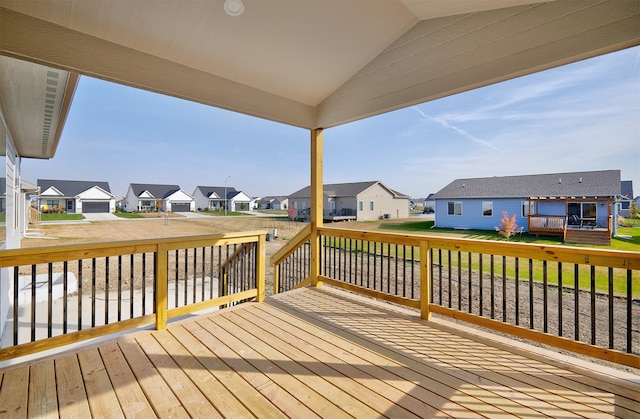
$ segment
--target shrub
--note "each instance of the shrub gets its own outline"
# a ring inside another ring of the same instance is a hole
[[[500,226],[496,226],[495,228],[498,233],[503,236],[508,240],[514,235],[523,231],[525,227],[518,227],[516,221],[516,214],[514,214],[510,218],[507,211],[502,211],[502,216],[500,220]]]

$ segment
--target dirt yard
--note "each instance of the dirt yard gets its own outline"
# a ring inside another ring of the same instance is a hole
[[[275,228],[279,237],[266,243],[266,257],[268,262],[271,256],[281,248],[286,242],[297,234],[306,224],[299,222],[293,222],[286,218],[279,217],[244,216],[187,218],[173,213],[171,218],[155,217],[140,219],[125,219],[110,221],[75,223],[43,224],[35,230],[45,234],[41,237],[23,239],[21,246],[27,248],[119,241],[160,238],[203,235],[220,233],[263,230],[272,234]],[[266,280],[268,290],[272,283],[273,267],[267,262]]]

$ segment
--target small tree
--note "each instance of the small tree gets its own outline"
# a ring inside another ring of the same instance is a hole
[[[502,211],[502,216],[500,220],[500,226],[496,226],[495,228],[498,233],[503,236],[508,240],[514,235],[523,231],[524,227],[518,227],[516,221],[516,214],[510,217],[509,216],[507,211]]]
[[[295,220],[296,217],[298,212],[296,208],[292,206],[290,206],[290,207],[288,210],[288,215],[291,220]]]
[[[636,202],[632,202],[630,208],[630,215],[632,219],[640,218],[640,210],[637,205]]]

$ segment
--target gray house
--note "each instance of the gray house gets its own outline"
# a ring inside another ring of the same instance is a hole
[[[98,181],[63,180],[43,179],[38,179],[37,183],[40,193],[38,197],[38,206],[41,211],[51,211],[73,213],[111,213],[115,212],[115,197],[111,192],[108,182]]]
[[[517,224],[530,233],[534,234],[563,236],[564,241],[609,244],[613,228],[612,221],[615,209],[615,198],[620,195],[621,185],[619,170],[596,171],[462,179],[455,180],[435,194],[436,210],[435,222],[437,227],[449,228],[494,230],[499,224],[504,210],[509,216],[516,215]]]
[[[245,211],[253,209],[252,203],[253,199],[243,192],[235,189],[235,187],[205,186],[197,186],[193,193],[196,208],[200,210],[206,209],[216,211],[223,210],[227,205],[227,210],[234,211]]]
[[[132,183],[129,186],[124,202],[124,210],[130,212],[151,212],[155,211],[188,212],[195,210],[195,201],[193,197],[185,192],[177,185],[143,184]]]
[[[323,217],[325,221],[361,220],[372,220],[386,218],[409,218],[409,205],[410,197],[388,187],[379,181],[332,184],[323,185]],[[291,207],[297,210],[299,218],[308,218],[310,209],[310,185],[289,196],[289,203]]]

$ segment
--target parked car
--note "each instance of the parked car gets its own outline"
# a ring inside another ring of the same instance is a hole
[[[429,214],[434,213],[434,209],[431,207],[425,207],[425,209],[423,211],[424,214]]]

